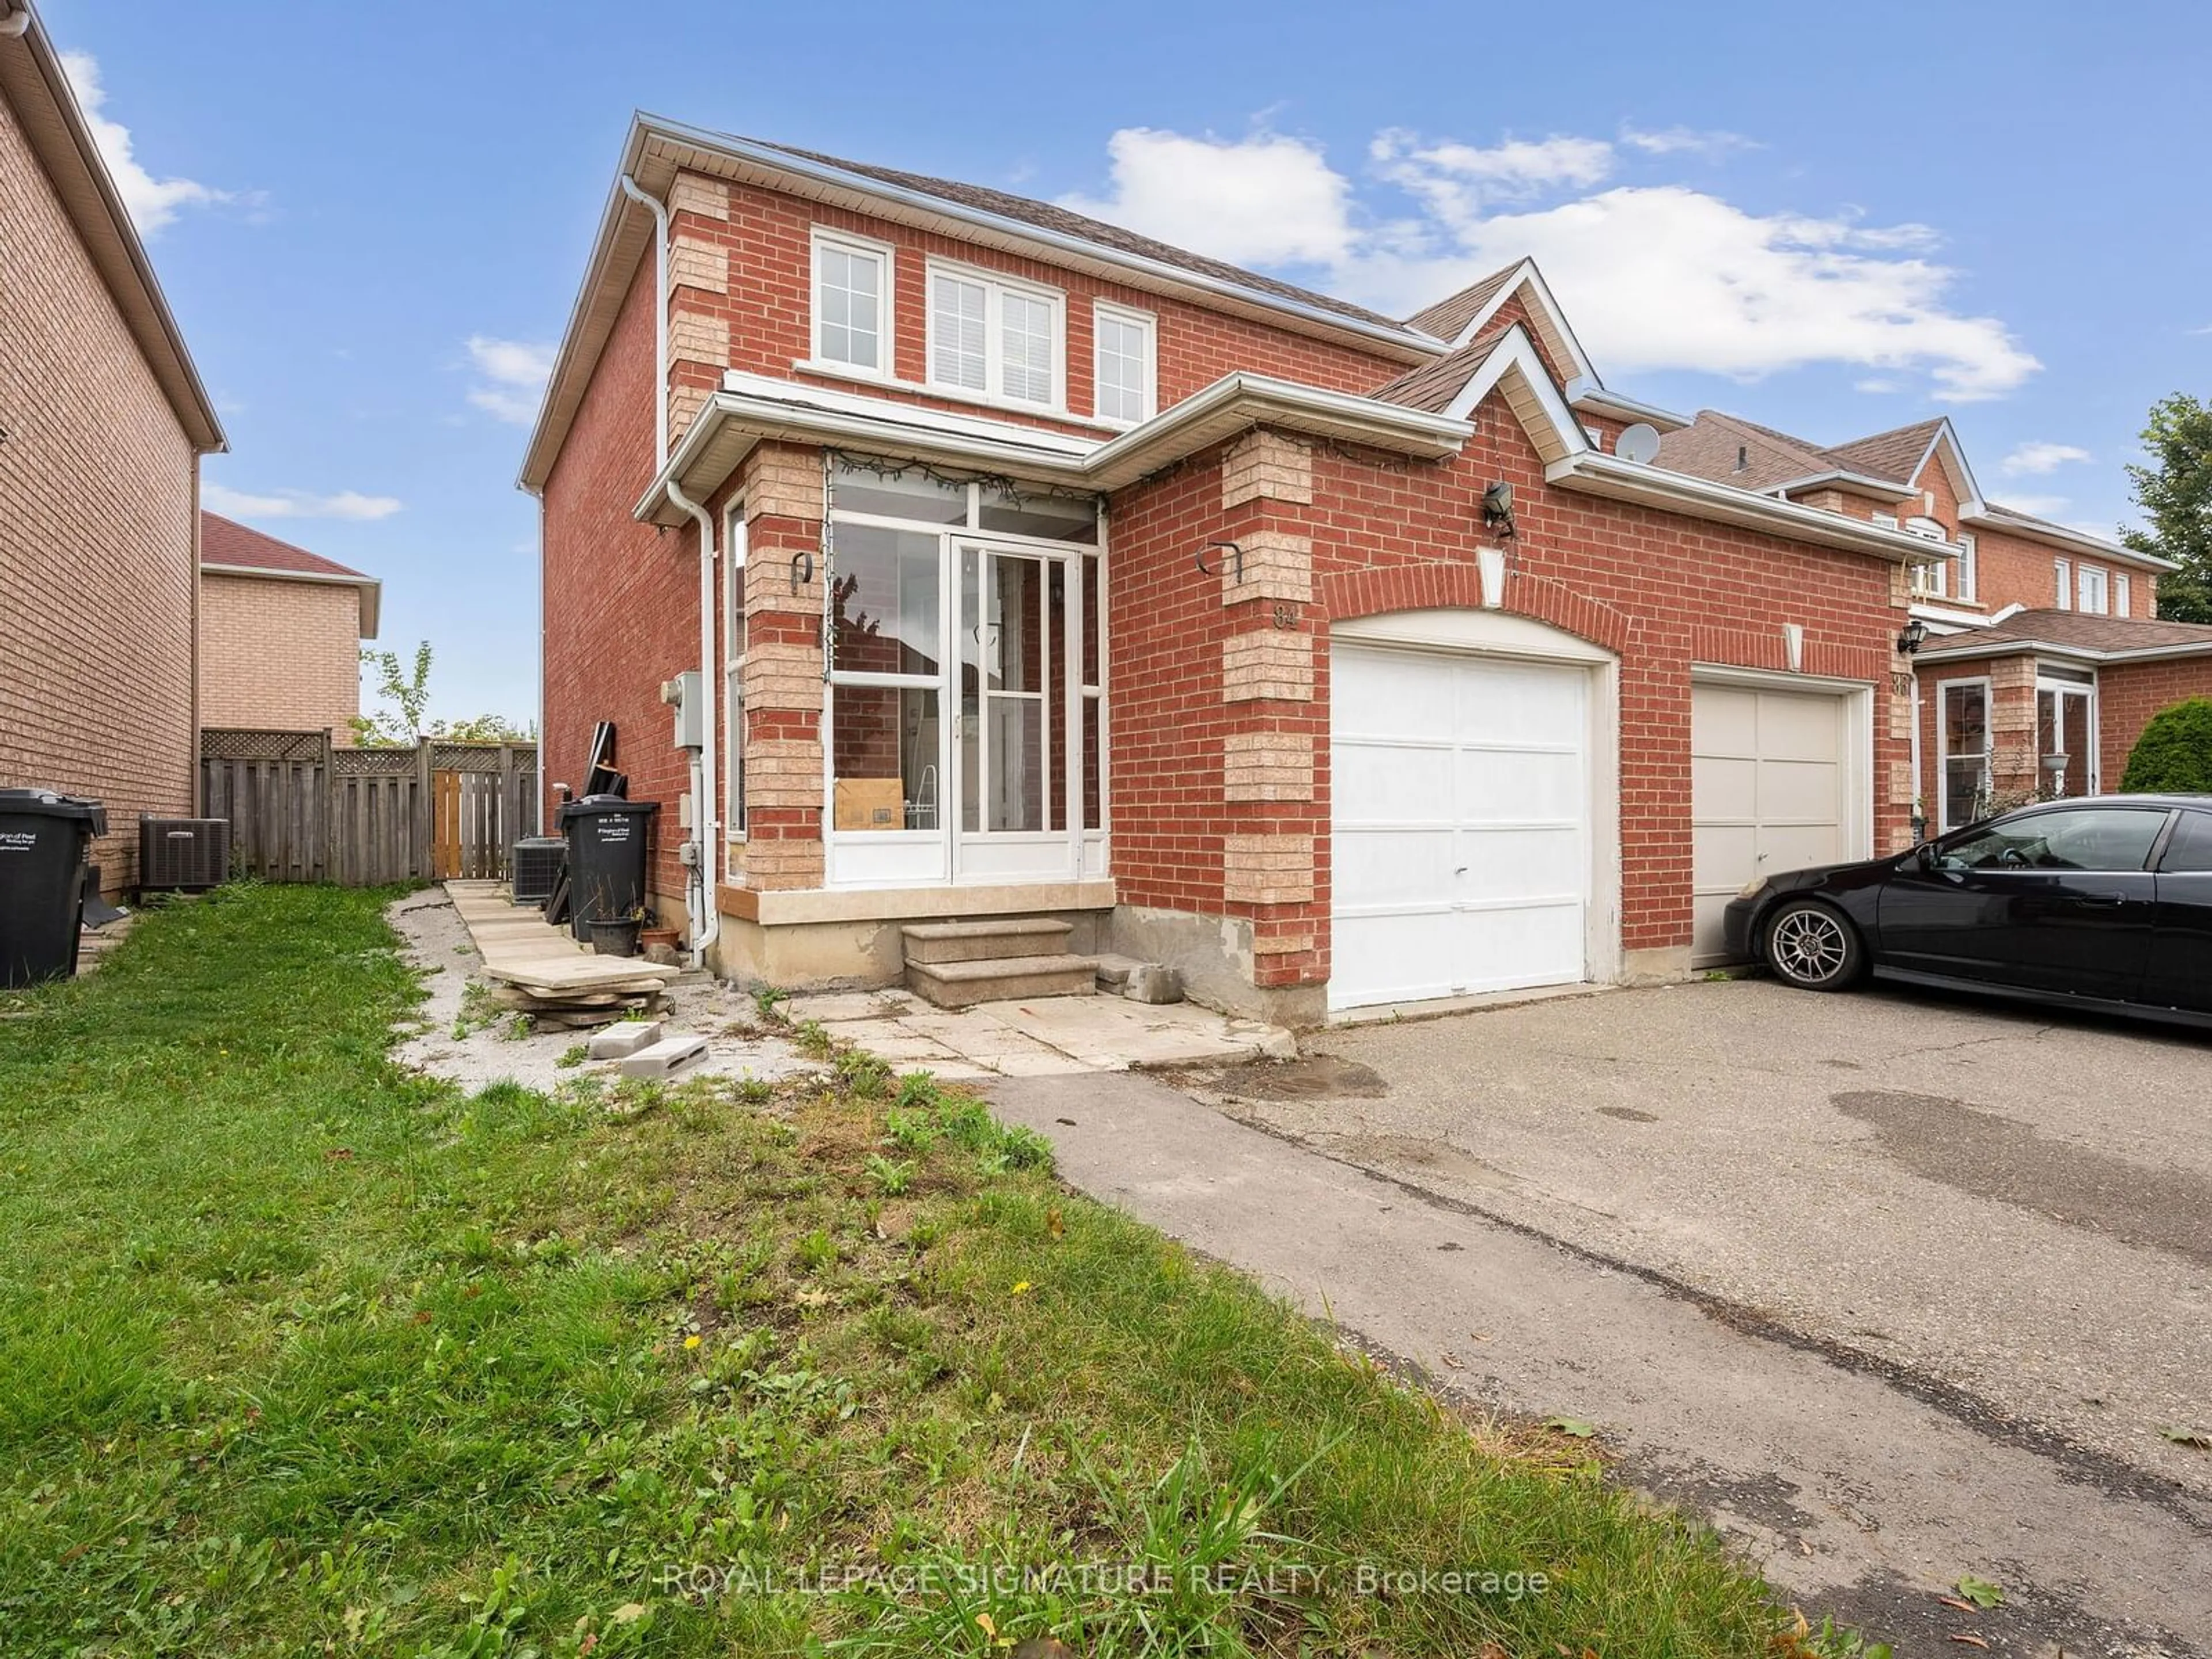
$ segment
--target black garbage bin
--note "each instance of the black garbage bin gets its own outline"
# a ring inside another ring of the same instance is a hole
[[[73,974],[76,964],[88,848],[92,839],[106,832],[106,813],[101,803],[39,789],[0,788],[0,988],[21,987]]]
[[[652,816],[659,811],[658,803],[634,801],[613,795],[593,795],[563,804],[558,819],[567,846],[567,868],[574,937],[588,941],[588,923],[593,920],[611,921],[635,913],[645,904]]]

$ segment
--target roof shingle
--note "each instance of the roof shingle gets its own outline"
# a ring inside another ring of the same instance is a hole
[[[2052,609],[2018,611],[1996,626],[1929,641],[1929,649],[1963,650],[1970,647],[2009,647],[2027,643],[2104,652],[2195,647],[2212,651],[2212,626],[2156,620],[2124,618]]]
[[[1504,289],[1521,266],[1517,261],[1452,295],[1410,316],[1405,325],[1448,342],[1455,340],[1460,333]]]
[[[364,581],[375,580],[358,571],[215,514],[202,511],[201,563],[204,566],[221,566],[266,570],[297,575],[313,575]]]

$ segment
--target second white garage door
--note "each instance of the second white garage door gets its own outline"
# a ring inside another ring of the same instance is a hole
[[[1726,905],[1753,878],[1857,857],[1851,799],[1856,793],[1850,757],[1850,702],[1845,696],[1702,683],[1693,688],[1692,748],[1695,922],[1692,963],[1701,966],[1723,960],[1722,915]]]
[[[1579,981],[1585,976],[1590,883],[1589,671],[1582,667],[1343,643],[1332,656],[1333,896],[1332,1007],[1347,1007]]]

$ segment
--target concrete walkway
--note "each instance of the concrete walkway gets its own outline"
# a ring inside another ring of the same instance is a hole
[[[1512,1413],[1573,1415],[1596,1422],[1627,1480],[1704,1514],[1816,1620],[1828,1612],[1913,1656],[1958,1652],[1953,1637],[1977,1637],[1999,1654],[2203,1656],[2212,1650],[2212,1514],[2184,1491],[2131,1469],[2075,1456],[1893,1377],[1846,1366],[1745,1311],[1692,1297],[1407,1182],[1357,1170],[1218,1115],[1154,1078],[1092,1074],[993,1081],[983,1089],[1004,1115],[1051,1138],[1066,1180],[1261,1280],[1367,1343],[1419,1366],[1439,1388]],[[1969,1571],[2006,1586],[2005,1607],[1964,1613],[1937,1599]]]
[[[986,1003],[959,1010],[939,1009],[900,989],[797,996],[784,1006],[793,1022],[817,1021],[832,1036],[852,1042],[903,1070],[925,1069],[946,1080],[1059,1075],[1167,1065],[1239,1063],[1260,1057],[1286,1059],[1296,1055],[1295,1039],[1282,1029],[1212,1012],[1192,1004],[1146,1005],[1109,995],[1053,997]]]

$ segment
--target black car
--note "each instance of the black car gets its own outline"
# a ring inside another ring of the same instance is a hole
[[[1899,856],[1769,876],[1747,887],[1725,910],[1726,942],[1732,957],[1761,960],[1790,985],[1821,991],[1844,989],[1872,974],[1899,981],[1984,990],[2036,1001],[2105,1009],[2212,1027],[2212,796],[2137,795],[2084,798],[2033,805],[1964,828]]]

